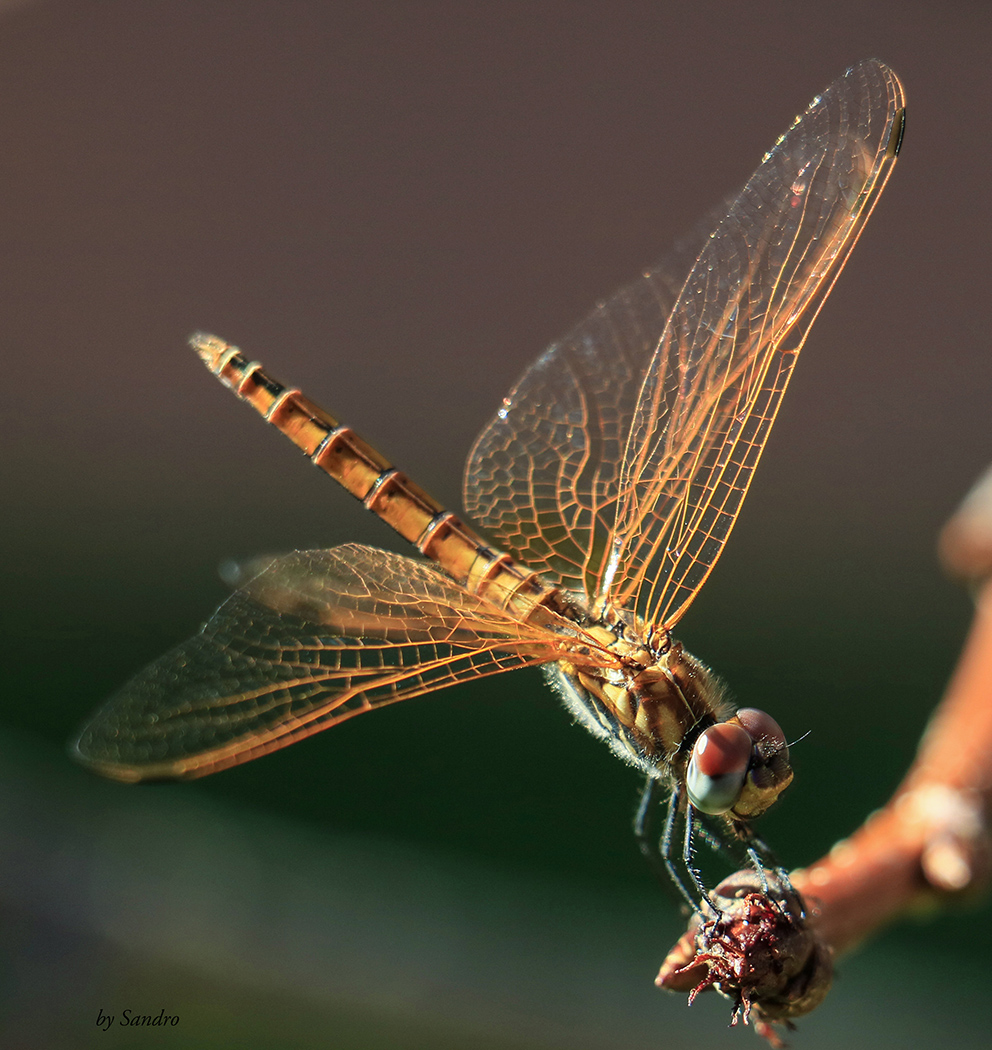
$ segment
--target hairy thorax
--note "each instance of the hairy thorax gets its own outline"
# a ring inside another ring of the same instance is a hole
[[[603,738],[620,758],[661,779],[669,772],[680,776],[698,733],[732,713],[732,706],[724,700],[722,686],[708,668],[665,634],[659,636],[657,644],[648,644],[625,630],[599,626],[585,628],[617,658],[614,667],[585,666],[567,658],[547,667],[546,674],[576,719],[597,737]]]

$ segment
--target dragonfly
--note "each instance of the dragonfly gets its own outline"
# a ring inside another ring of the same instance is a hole
[[[126,782],[202,776],[267,754],[355,716],[459,683],[538,665],[572,716],[646,777],[636,828],[694,909],[711,900],[693,855],[697,830],[724,842],[743,842],[759,872],[773,863],[750,828],[793,780],[786,737],[773,717],[752,707],[735,710],[717,676],[672,636],[725,547],[806,338],[887,182],[903,141],[905,95],[898,77],[879,60],[854,65],[815,99],[771,148],[750,180],[662,261],[605,302],[526,370],[469,452],[464,480],[465,520],[441,505],[347,426],[218,337],[197,333],[190,343],[211,372],[416,549],[414,557],[355,543],[290,553],[256,564],[198,634],[143,669],[100,708],[72,745],[74,757],[100,774]],[[667,796],[664,832],[657,840],[649,829]],[[680,858],[673,843],[680,820],[685,825]]]

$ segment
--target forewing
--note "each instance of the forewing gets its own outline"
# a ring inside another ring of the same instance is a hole
[[[851,69],[815,100],[771,150],[702,251],[678,299],[643,381],[619,477],[620,497],[610,553],[598,589],[599,600],[634,609],[641,621],[670,627],[679,619],[718,558],[734,523],[802,345],[889,176],[900,143],[904,118],[904,95],[897,77],[879,61],[869,61]]]
[[[593,599],[594,609],[609,603],[634,608],[642,620],[672,625],[684,611],[723,548],[773,420],[799,348],[884,185],[894,154],[904,95],[896,76],[881,63],[872,60],[852,69],[818,98],[776,145],[739,196],[711,215],[659,265],[602,305],[529,368],[471,450],[465,477],[465,508],[515,557]]]
[[[555,659],[561,654],[556,636],[527,625],[460,588],[426,562],[359,545],[348,545],[328,550],[297,552],[277,559],[220,607],[197,635],[149,665],[109,700],[82,732],[74,747],[78,758],[105,775],[126,781],[200,776],[265,754],[365,711],[465,681]]]

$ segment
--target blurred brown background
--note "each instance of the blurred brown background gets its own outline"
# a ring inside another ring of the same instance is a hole
[[[732,543],[680,633],[729,683],[738,700],[770,709],[795,738],[796,783],[764,829],[789,866],[812,860],[889,795],[953,664],[969,618],[968,596],[941,577],[933,552],[936,529],[992,455],[992,358],[988,344],[991,9],[983,3],[749,2],[417,3],[51,1],[0,5],[0,356],[7,387],[0,419],[2,695],[0,715],[0,1040],[6,1048],[132,1046],[153,1034],[96,1028],[98,1011],[179,1014],[179,1027],[154,1030],[158,1045],[220,1047],[719,1047],[754,1037],[725,1030],[725,1004],[685,1006],[650,983],[680,920],[641,865],[628,833],[637,778],[570,723],[534,672],[402,705],[207,782],[147,790],[104,784],[71,766],[62,748],[79,721],[135,669],[195,629],[226,593],[216,574],[221,559],[357,540],[395,547],[393,538],[210,379],[183,342],[198,327],[235,341],[358,429],[438,497],[457,507],[462,463],[473,438],[527,362],[742,183],[796,112],[851,63],[875,55],[899,72],[910,96],[906,144],[888,190],[810,339]],[[795,1046],[986,1045],[987,911],[896,930],[847,963],[828,1005],[803,1024]]]

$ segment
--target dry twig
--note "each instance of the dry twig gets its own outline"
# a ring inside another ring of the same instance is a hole
[[[717,889],[728,908],[723,916],[706,923],[695,920],[668,956],[655,983],[672,990],[698,992],[712,986],[736,1002],[734,1020],[752,1015],[758,1031],[777,1047],[783,1044],[772,1027],[813,1009],[825,997],[832,975],[831,959],[859,943],[886,924],[920,907],[982,892],[992,874],[992,843],[988,817],[992,804],[992,470],[975,487],[941,533],[940,556],[950,572],[978,583],[975,617],[962,656],[904,780],[884,808],[872,814],[856,832],[833,847],[826,856],[792,875],[793,885],[807,903],[781,894],[774,900],[757,891],[751,872],[737,873]]]

